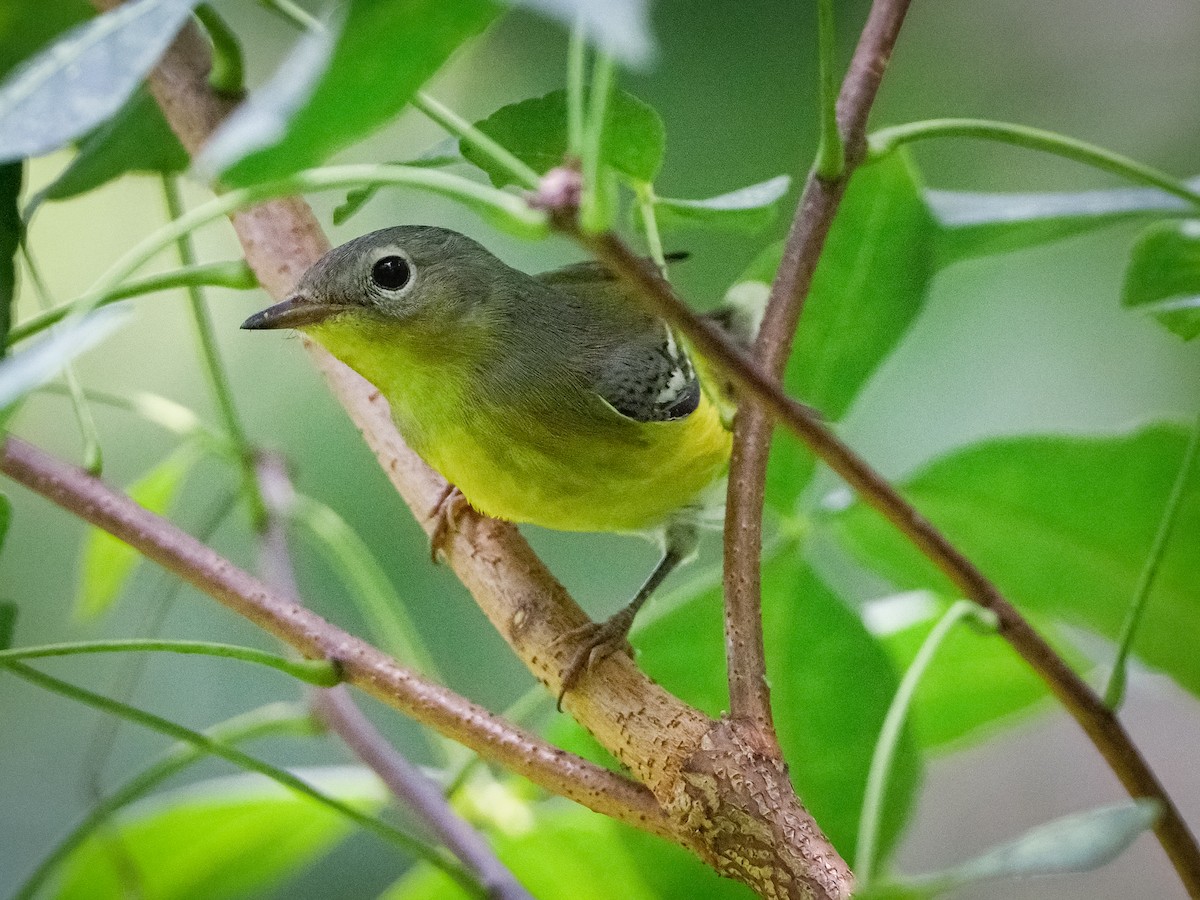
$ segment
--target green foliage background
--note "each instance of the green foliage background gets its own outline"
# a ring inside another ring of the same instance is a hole
[[[937,273],[910,255],[934,257],[932,226],[910,196],[900,194],[893,256],[867,253],[879,245],[847,235],[837,257],[849,275],[867,271],[883,297],[918,297],[929,280],[926,305],[899,346],[847,412],[845,434],[883,472],[902,479],[936,457],[979,439],[1043,432],[1125,433],[1153,420],[1186,421],[1200,394],[1200,356],[1147,316],[1120,307],[1122,275],[1137,229],[1126,226],[1012,254],[974,259]],[[1194,55],[1200,12],[1183,0],[1155,0],[1136,18],[1120,5],[963,2],[915,6],[874,116],[877,125],[940,115],[976,115],[1026,122],[1091,140],[1176,173],[1197,174],[1193,103],[1200,81]],[[659,55],[654,69],[623,74],[620,84],[663,114],[667,150],[656,188],[665,197],[708,197],[787,173],[799,176],[816,146],[814,22],[783,0],[712,4],[667,0],[653,5]],[[335,508],[366,540],[407,602],[448,684],[496,710],[521,693],[530,681],[451,576],[429,565],[424,538],[294,343],[236,331],[236,323],[263,304],[263,295],[211,291],[219,335],[253,439],[283,449],[295,463],[300,488]],[[1056,710],[983,745],[932,762],[900,862],[918,871],[946,866],[1049,818],[1113,799],[1116,789],[1073,727]],[[99,622],[72,618],[83,528],[47,505],[13,489],[12,527],[0,559],[0,599],[19,602],[19,643],[129,634],[156,621],[173,635],[269,646],[256,630],[185,588],[176,599],[163,575],[142,566],[114,614]],[[6,677],[0,686],[0,895],[88,803],[97,717]],[[157,181],[133,178],[40,212],[31,234],[50,287],[60,301],[80,294],[132,240],[163,221]],[[434,94],[471,120],[561,87],[566,35],[544,20],[515,11],[465,48],[430,86]],[[139,300],[136,322],[79,363],[87,385],[123,394],[149,388],[212,416],[208,392],[193,359],[191,327],[179,297]],[[841,662],[851,674],[886,664],[849,645],[844,658],[812,659],[807,636],[772,648],[780,670],[804,675],[777,686],[779,706],[805,718],[780,724],[798,749],[797,784],[813,779],[854,794],[843,807],[815,810],[841,843],[852,839],[864,760],[834,748],[801,745],[820,713],[869,748],[874,732],[805,705],[804,689]],[[197,728],[295,690],[278,678],[207,660],[149,660],[134,700]],[[920,147],[914,155],[924,180],[942,189],[1027,191],[1111,187],[1114,182],[1069,163],[1000,146],[955,141]],[[511,264],[537,271],[578,257],[563,240],[531,244],[494,232],[459,206],[410,191],[386,191],[343,226],[329,225],[337,194],[320,195],[313,203],[335,242],[394,222],[436,222],[475,235]],[[530,532],[554,570],[594,614],[614,608],[653,562],[653,549],[630,539]],[[1200,808],[1200,782],[1181,749],[1200,743],[1195,702],[1163,678],[1135,678],[1129,716],[1135,733],[1185,810]],[[691,699],[716,713],[723,707],[718,643],[692,643],[720,621],[714,594],[695,616],[665,604],[638,641],[652,675],[690,685]],[[955,718],[916,722],[916,742],[943,754],[996,712],[1024,709],[1038,692],[1011,658],[962,634],[945,655],[1006,686],[983,712],[965,676]],[[323,860],[279,889],[278,897],[376,896],[402,869],[392,849],[355,833]],[[784,216],[762,235],[682,232],[667,240],[694,255],[674,276],[685,296],[710,305],[785,228]],[[1155,846],[1145,839],[1114,868],[1061,882],[978,889],[981,897],[1118,897],[1177,889]],[[98,409],[109,479],[128,486],[169,455],[173,440],[118,411]],[[253,2],[227,0],[213,4],[245,36],[252,84],[272,73],[293,33]],[[880,356],[891,348],[884,333],[911,318],[912,308],[881,308],[869,292],[848,319],[816,319],[826,298],[819,282],[812,306],[814,352],[830,343],[819,335],[862,336]],[[409,159],[443,139],[438,128],[411,112],[335,160]],[[64,456],[78,457],[77,427],[62,396],[42,396],[22,410],[16,429]],[[207,462],[174,504],[185,527],[197,530],[234,487],[233,475]],[[306,594],[316,610],[362,634],[367,628],[316,556],[297,555]],[[910,561],[856,509],[840,523],[906,587]],[[631,859],[651,859],[654,842],[615,835],[601,823],[564,819],[558,844],[586,848],[632,840]],[[804,566],[785,560],[773,575],[805,586],[814,622],[845,614]],[[826,577],[851,596],[869,599],[889,592],[840,556],[825,558]],[[162,742],[123,727],[102,780],[107,784]],[[863,373],[847,369],[836,383],[791,385],[830,412],[846,408]],[[265,753],[289,765],[344,761],[332,743],[279,741]],[[127,662],[89,659],[54,668],[103,692],[119,682]],[[243,515],[222,523],[213,540],[218,549],[250,566],[252,540]],[[54,31],[63,2],[47,18],[31,17],[23,0],[0,0],[0,27]],[[426,740],[396,716],[375,717],[407,752],[428,759]],[[223,224],[198,239],[201,259],[230,259],[237,245]],[[31,166],[27,196],[45,187],[70,159],[60,152]],[[1129,525],[1130,542],[1146,536],[1129,511],[1098,504],[1086,521]],[[782,439],[773,483],[806,470],[803,453]],[[844,60],[866,4],[846,2],[838,8]],[[646,896],[665,895],[689,881],[661,862]],[[916,487],[936,497],[937,476],[958,478],[953,462],[920,475]],[[1125,496],[1107,468],[1100,466],[1097,497]],[[987,508],[946,515],[966,533]],[[987,571],[999,571],[1006,548],[979,550]],[[1169,599],[1184,609],[1196,596],[1178,579]],[[1036,595],[1040,567],[1010,577]],[[891,647],[900,663],[916,639],[902,631]],[[1119,618],[1119,588],[1096,615]],[[1036,496],[1077,514],[1074,499]],[[1080,645],[1106,659],[1107,646],[1085,638]],[[27,285],[19,309],[28,316],[36,307]],[[879,167],[859,177],[886,180],[892,170]],[[716,563],[714,540],[698,570]],[[830,484],[819,474],[811,489],[819,496]],[[563,722],[554,733],[577,742]],[[781,619],[773,636],[797,626]]]

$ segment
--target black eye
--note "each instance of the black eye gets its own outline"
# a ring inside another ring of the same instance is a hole
[[[402,256],[387,256],[377,261],[372,270],[372,279],[377,286],[386,290],[398,290],[408,283],[411,277],[411,270],[409,264]]]

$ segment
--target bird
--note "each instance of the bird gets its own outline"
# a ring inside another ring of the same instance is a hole
[[[407,444],[449,482],[432,539],[434,557],[461,500],[486,516],[563,531],[648,534],[660,541],[661,557],[632,600],[616,614],[563,636],[581,645],[560,676],[559,706],[584,672],[608,655],[628,647],[627,636],[638,611],[671,572],[695,556],[701,528],[721,518],[731,448],[730,401],[726,390],[666,322],[647,311],[602,264],[590,260],[533,276],[509,266],[476,241],[458,232],[434,226],[400,225],[365,234],[327,252],[301,278],[290,297],[247,318],[242,329],[299,329],[374,385],[388,401],[394,423]]]

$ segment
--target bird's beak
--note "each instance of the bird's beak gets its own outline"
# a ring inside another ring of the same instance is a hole
[[[241,328],[249,330],[260,330],[302,327],[319,323],[332,316],[349,308],[343,305],[313,302],[301,294],[295,294],[280,302],[251,316],[242,323]]]

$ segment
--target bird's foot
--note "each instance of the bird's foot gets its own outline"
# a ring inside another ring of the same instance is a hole
[[[578,648],[561,675],[556,707],[561,712],[563,699],[566,693],[574,688],[583,674],[612,654],[622,651],[633,657],[633,649],[627,638],[637,610],[632,604],[601,623],[591,622],[567,632],[555,640],[555,644],[577,644]]]
[[[469,505],[464,495],[454,484],[448,484],[428,516],[434,521],[430,537],[430,558],[436,565],[439,552],[444,554],[447,542],[457,526],[459,518]]]

